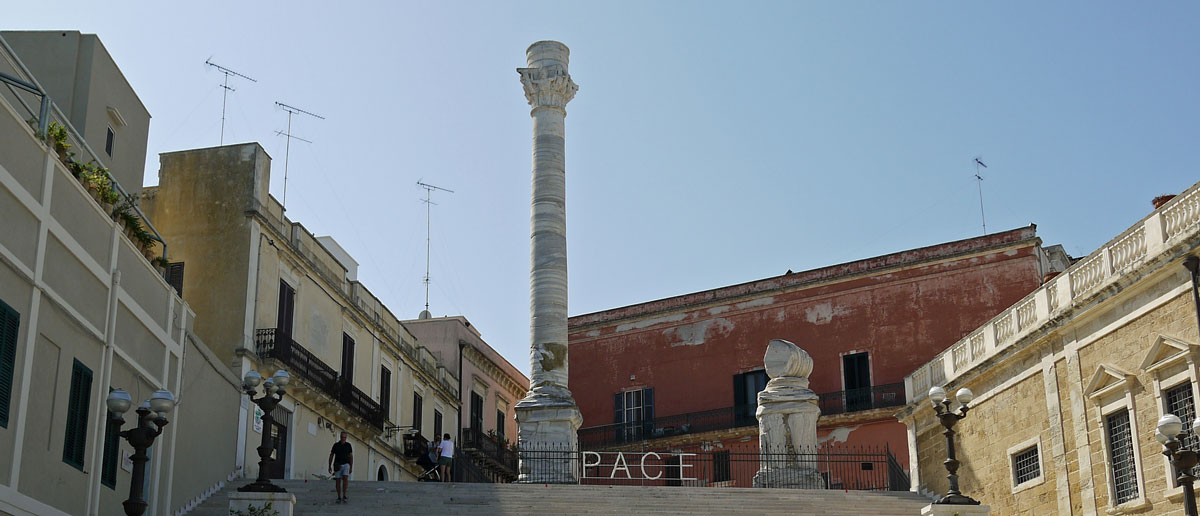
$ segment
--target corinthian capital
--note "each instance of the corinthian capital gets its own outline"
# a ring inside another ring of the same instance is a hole
[[[534,108],[543,107],[552,107],[564,109],[566,104],[573,99],[579,87],[574,83],[564,67],[556,64],[548,67],[530,68],[517,68],[528,103]]]

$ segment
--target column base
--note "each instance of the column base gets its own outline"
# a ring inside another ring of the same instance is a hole
[[[941,504],[933,503],[922,508],[921,515],[924,516],[987,516],[990,512],[990,506],[986,505],[969,505]]]
[[[531,400],[527,398],[516,405],[515,409],[519,431],[518,440],[520,461],[518,483],[542,483],[577,484],[581,466],[577,432],[582,423],[582,416],[572,400],[555,400],[551,403],[545,403],[546,400]]]
[[[768,470],[759,470],[753,479],[753,487],[804,489],[826,489],[824,477],[816,469],[800,468],[773,468]]]
[[[296,498],[292,493],[258,492],[232,492],[229,496],[229,510],[231,514],[250,514],[251,507],[261,510],[269,504],[270,508],[278,512],[278,516],[293,516]]]

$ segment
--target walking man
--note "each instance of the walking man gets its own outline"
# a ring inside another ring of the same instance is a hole
[[[449,433],[445,433],[439,445],[440,456],[439,461],[440,472],[442,477],[442,482],[450,482],[451,478],[450,473],[453,462],[454,450],[454,446]]]
[[[347,440],[348,436],[347,432],[342,431],[340,435],[340,440],[333,444],[329,458],[329,469],[332,474],[335,481],[335,487],[338,495],[337,503],[344,503],[348,502],[348,484],[349,478],[353,470],[353,459],[352,446]]]

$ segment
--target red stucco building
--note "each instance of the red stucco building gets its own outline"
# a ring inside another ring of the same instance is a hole
[[[704,446],[743,451],[757,446],[756,395],[766,382],[762,359],[768,340],[787,339],[805,349],[815,361],[810,387],[821,396],[820,438],[824,446],[888,445],[900,464],[908,465],[905,427],[892,417],[896,407],[904,405],[904,376],[1039,286],[1046,275],[1066,268],[1070,260],[1058,245],[1044,249],[1033,225],[1023,228],[709,290],[573,317],[569,321],[571,369],[570,387],[585,420],[579,438],[586,448]]]

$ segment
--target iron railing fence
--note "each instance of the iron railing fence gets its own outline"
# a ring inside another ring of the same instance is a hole
[[[822,415],[829,415],[847,413],[896,406],[902,406],[906,404],[904,382],[895,383],[828,393],[819,395],[819,402]]]
[[[798,452],[770,452],[703,449],[670,449],[621,452],[576,450],[553,446],[538,446],[526,444],[519,449],[521,474],[537,483],[578,483],[586,485],[632,485],[655,486],[808,488],[875,491],[906,491],[911,486],[908,475],[886,447],[828,447]],[[756,485],[755,478],[761,471],[760,482]]]
[[[375,427],[380,429],[384,428],[385,418],[382,407],[367,394],[342,377],[339,373],[286,334],[274,328],[256,330],[256,353],[263,359],[269,358],[279,360],[291,374],[298,377],[317,390],[339,401],[352,414],[365,420]]]
[[[584,448],[635,443],[652,439],[758,425],[753,406],[745,407],[733,407],[658,417],[640,421],[596,426],[580,429],[578,433],[579,442]],[[894,406],[906,405],[904,386],[902,382],[859,389],[833,392],[819,395],[819,404],[823,415],[840,414]]]
[[[496,438],[481,431],[469,428],[463,428],[462,444],[463,448],[474,452],[493,467],[498,468],[511,475],[515,475],[517,471],[518,457],[512,447]]]

